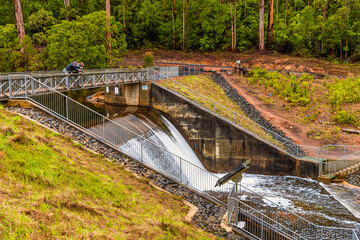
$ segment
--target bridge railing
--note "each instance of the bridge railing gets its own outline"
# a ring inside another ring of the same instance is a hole
[[[55,116],[72,124],[93,136],[120,150],[132,158],[160,172],[174,180],[221,202],[226,203],[228,193],[232,187],[232,183],[228,183],[220,187],[214,188],[215,184],[220,176],[211,173],[199,166],[197,166],[173,153],[168,150],[163,146],[157,144],[151,141],[144,135],[139,135],[104,116],[81,104],[41,82],[29,76],[23,76],[22,83],[17,87],[11,89],[15,93],[10,95],[12,99],[26,99],[33,102]],[[156,150],[150,153],[143,150],[150,148]],[[33,92],[32,88],[41,89],[37,92]]]
[[[289,211],[245,187],[240,185],[236,190],[236,186],[233,187],[228,199],[228,225],[231,225],[244,231],[257,239],[268,240],[298,239],[319,240],[317,239],[328,240],[358,240],[359,232],[355,229],[348,228],[330,227],[316,225],[300,216]]]
[[[146,69],[117,72],[99,72],[91,73],[69,74],[63,74],[43,75],[38,77],[38,81],[51,89],[54,89],[58,91],[62,91],[76,89],[80,89],[93,88],[116,84],[134,82],[139,82],[148,80],[148,70]],[[0,98],[11,98],[17,95],[22,95],[25,87],[27,92],[33,94],[40,94],[49,89],[34,83],[33,85],[25,86],[26,79],[31,76],[18,74],[16,75],[8,75],[8,79],[0,81]]]

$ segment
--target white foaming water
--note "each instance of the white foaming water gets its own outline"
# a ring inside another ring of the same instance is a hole
[[[242,185],[271,201],[319,225],[340,226],[353,226],[358,221],[354,215],[340,204],[318,181],[290,176],[273,176],[254,174],[243,174]]]
[[[218,191],[214,186],[218,178],[225,174],[210,174],[204,168],[201,162],[185,139],[171,122],[163,116],[159,115],[159,118],[166,128],[157,126],[150,120],[136,117],[131,119],[131,125],[138,125],[146,126],[146,130],[142,129],[143,135],[148,141],[138,138],[133,138],[118,147],[130,155],[144,160],[144,162],[165,172],[169,175],[177,178],[197,189],[203,191],[207,191],[211,190]],[[303,216],[307,219],[321,225],[336,225],[343,226],[344,223],[349,226],[357,221],[345,208],[339,208],[339,204],[317,181],[289,176],[273,176],[253,174],[243,174],[242,185],[274,203]],[[179,157],[190,162],[180,161]]]
[[[203,165],[188,143],[181,134],[171,122],[163,116],[159,115],[161,120],[165,125],[168,131],[164,131],[161,127],[150,128],[143,120],[142,125],[147,126],[146,136],[147,142],[140,138],[134,138],[119,146],[119,148],[130,155],[141,159],[146,163],[166,173],[170,176],[175,177],[195,188],[202,191],[217,190],[214,186],[219,177],[223,176],[225,174],[213,174],[208,172]]]
[[[175,126],[171,124],[169,120],[168,120],[163,116],[161,116],[162,121],[163,121],[170,131],[172,136],[167,136],[164,132],[157,129],[155,131],[156,135],[161,139],[165,147],[173,153],[186,160],[189,161],[196,166],[200,168],[205,170],[204,166],[203,165],[188,143],[181,134],[175,127]]]

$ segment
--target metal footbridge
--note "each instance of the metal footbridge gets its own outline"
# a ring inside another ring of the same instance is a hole
[[[252,239],[280,240],[284,239],[333,240],[359,240],[359,229],[330,227],[316,225],[257,194],[244,186],[240,186],[241,192],[234,192],[234,184],[228,182],[220,187],[214,188],[215,184],[220,177],[196,166],[166,149],[150,141],[145,137],[134,132],[77,102],[60,92],[63,91],[101,87],[116,84],[129,83],[145,81],[153,81],[159,79],[180,76],[182,73],[179,67],[168,67],[166,68],[151,68],[139,70],[104,71],[74,75],[54,74],[38,76],[34,75],[8,75],[6,79],[0,80],[0,94],[2,99],[26,99],[46,112],[61,120],[65,121],[92,137],[107,144],[112,147],[121,151],[133,159],[161,173],[176,182],[186,186],[214,201],[228,205],[228,224],[246,234]],[[142,149],[150,147],[157,149],[157,156],[172,160],[177,169],[175,172],[169,172],[168,168],[156,165],[153,156],[144,155]],[[203,73],[203,68],[197,67],[191,72],[187,66],[188,75]],[[138,139],[129,146],[122,144],[135,138]],[[191,181],[185,176],[196,176]],[[119,135],[123,139],[119,143]]]

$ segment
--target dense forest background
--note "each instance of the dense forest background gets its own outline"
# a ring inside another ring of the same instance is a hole
[[[63,69],[71,60],[84,61],[87,68],[99,68],[115,66],[127,49],[151,48],[161,48],[188,51],[242,51],[266,50],[308,56],[336,59],[342,61],[358,61],[360,57],[360,5],[358,0],[110,0],[0,0],[0,72],[32,70]]]

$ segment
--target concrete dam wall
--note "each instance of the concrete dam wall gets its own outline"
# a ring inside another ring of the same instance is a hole
[[[189,100],[174,94],[159,85],[148,83],[137,83],[108,87],[105,91],[105,102],[110,104],[129,105],[147,106],[160,111],[169,115],[174,122],[173,123],[185,137],[207,170],[214,172],[228,172],[236,167],[245,160],[251,159],[251,166],[247,173],[279,175],[289,175],[317,179],[318,175],[318,162],[303,160],[294,158],[281,150],[272,146],[252,135],[240,129],[231,123],[194,104]]]

